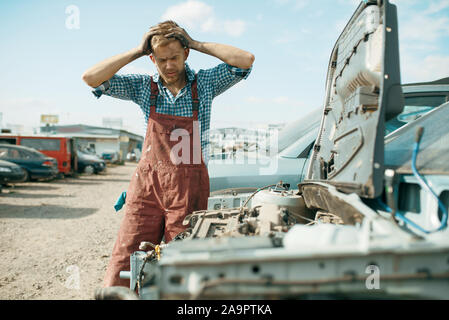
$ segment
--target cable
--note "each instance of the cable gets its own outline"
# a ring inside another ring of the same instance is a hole
[[[243,208],[246,206],[249,201],[250,200],[259,192],[268,188],[273,187],[277,188],[277,187],[285,189],[283,190],[288,190],[288,188],[283,185],[282,181],[281,180],[278,184],[268,185],[260,188],[253,192],[246,200],[241,206],[240,208],[240,212],[242,212]]]
[[[438,229],[429,231],[423,228],[400,213],[394,208],[390,208],[389,206],[382,202],[380,198],[377,199],[379,204],[387,211],[391,213],[395,217],[401,220],[407,224],[419,230],[424,233],[429,234],[444,229],[447,225],[448,213],[446,208],[439,198],[436,194],[427,183],[418,171],[416,167],[417,156],[419,151],[420,142],[423,134],[424,128],[422,127],[418,127],[416,133],[414,146],[412,155],[412,159],[411,163],[412,171],[414,175],[418,181],[421,187],[434,196],[438,202],[438,206],[443,213],[441,225]],[[387,191],[387,197],[388,195],[388,189]]]
[[[258,189],[250,195],[242,205],[241,204],[240,211],[242,211],[245,206],[246,206],[250,199],[253,199],[251,198],[255,196],[254,195],[263,190],[268,188],[278,186],[276,185],[269,185]]]
[[[418,171],[416,167],[417,156],[419,151],[420,142],[423,134],[424,128],[422,127],[418,127],[416,133],[411,165],[414,176],[416,177],[421,187],[434,196],[434,198],[438,201],[438,205],[443,214],[442,218],[441,225],[436,231],[441,230],[447,227],[448,212],[446,208],[439,198],[436,194],[423,178]]]

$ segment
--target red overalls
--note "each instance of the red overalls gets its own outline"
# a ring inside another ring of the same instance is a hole
[[[159,92],[157,84],[151,79],[151,101],[150,114],[141,158],[130,183],[126,198],[126,210],[105,276],[104,286],[129,286],[129,280],[119,278],[119,271],[130,270],[130,254],[138,250],[140,242],[148,241],[159,245],[164,234],[166,243],[170,241],[178,234],[186,229],[182,224],[184,217],[194,211],[206,209],[209,195],[209,178],[207,168],[202,158],[198,120],[199,103],[196,76],[191,86],[193,117],[183,117],[156,113],[156,103]],[[189,147],[181,149],[181,145]]]

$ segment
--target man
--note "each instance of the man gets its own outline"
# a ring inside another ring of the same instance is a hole
[[[182,224],[184,217],[192,211],[206,209],[209,192],[209,179],[206,165],[208,157],[210,114],[212,99],[249,75],[254,59],[252,53],[227,45],[193,40],[186,31],[172,21],[166,21],[151,28],[144,36],[140,45],[132,50],[109,58],[87,70],[83,75],[83,80],[90,86],[95,88],[94,93],[98,98],[103,94],[122,99],[131,100],[140,106],[144,114],[147,127],[141,159],[131,180],[126,197],[126,213],[121,225],[104,281],[104,286],[129,286],[129,280],[119,279],[120,270],[129,270],[129,255],[138,249],[140,242],[149,241],[158,245],[164,235],[167,243],[186,228]],[[157,68],[157,74],[152,77],[148,75],[116,75],[117,71],[134,60],[148,55]],[[191,49],[216,57],[224,62],[213,68],[200,71],[195,75],[186,62]]]

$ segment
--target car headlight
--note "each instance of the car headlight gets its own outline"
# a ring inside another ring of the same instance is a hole
[[[0,167],[0,172],[12,172],[12,170],[10,168],[6,167]]]

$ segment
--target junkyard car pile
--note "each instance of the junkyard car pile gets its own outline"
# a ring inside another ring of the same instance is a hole
[[[188,229],[171,242],[157,246],[142,242],[141,249],[131,256],[131,270],[122,271],[122,277],[130,278],[131,290],[138,289],[140,299],[303,298],[449,298],[449,233],[447,226],[449,199],[448,123],[449,109],[446,79],[428,85],[429,91],[419,88],[420,84],[402,87],[399,66],[398,33],[396,6],[385,1],[363,1],[358,7],[338,39],[330,56],[324,101],[319,128],[314,137],[296,144],[295,156],[308,164],[297,163],[298,184],[289,186],[273,175],[271,181],[259,181],[259,185],[241,184],[235,187],[254,189],[252,193],[232,192],[210,196],[208,210],[191,213],[184,222]],[[132,296],[131,292],[119,294],[120,288],[105,288],[97,292],[97,298],[113,295],[119,297]],[[228,192],[231,187],[221,180]]]
[[[59,176],[60,177],[67,173],[64,169],[67,165],[66,161],[62,166],[57,165],[59,160],[49,156],[37,149],[21,145],[6,143],[0,143],[0,187],[11,184],[33,180],[51,180]],[[96,174],[106,170],[106,163],[101,159],[94,155],[86,154],[80,151],[75,151],[72,161],[76,163],[69,174],[78,173]],[[60,171],[58,168],[64,168]]]

